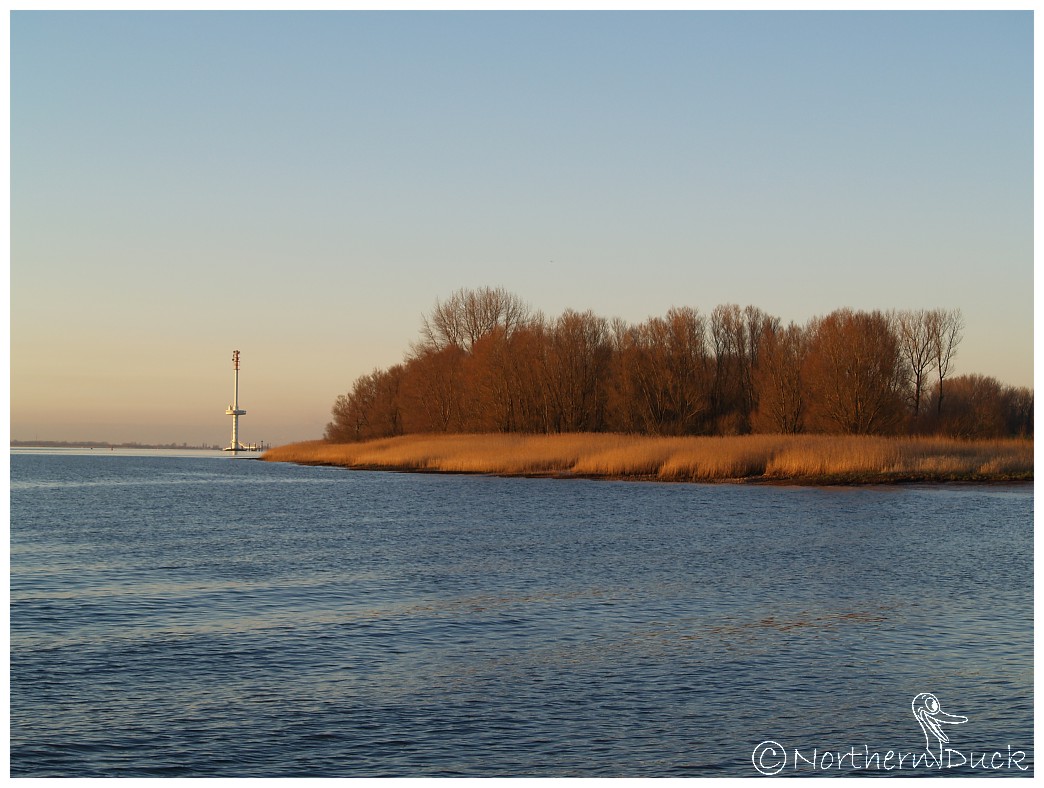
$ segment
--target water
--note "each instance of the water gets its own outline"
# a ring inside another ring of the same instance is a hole
[[[11,770],[15,776],[754,776],[753,749],[766,739],[779,742],[802,773],[854,773],[852,755],[837,768],[838,752],[878,753],[878,772],[888,750],[923,753],[926,739],[910,708],[914,697],[927,691],[966,723],[945,725],[949,747],[971,760],[1000,751],[1003,774],[1032,774],[1032,488],[984,486],[824,488],[626,483],[360,472],[270,464],[213,454],[12,452],[11,461]]]

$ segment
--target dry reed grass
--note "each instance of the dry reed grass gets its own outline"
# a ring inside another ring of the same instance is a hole
[[[522,475],[547,475],[687,481],[738,480],[840,483],[900,481],[1029,480],[1033,473],[1033,440],[964,441],[946,438],[809,435],[760,435],[721,437],[661,437],[612,434],[579,433],[554,435],[491,434],[410,435],[351,444],[331,444],[319,440],[276,447],[263,454],[263,460],[357,468]]]

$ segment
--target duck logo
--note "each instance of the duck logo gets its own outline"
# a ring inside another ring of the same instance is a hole
[[[967,722],[968,718],[964,716],[948,714],[942,710],[940,702],[934,694],[928,693],[919,693],[911,703],[912,711],[924,734],[926,748],[930,753],[936,743],[941,754],[944,743],[948,744],[950,740],[942,726],[961,724]],[[933,744],[932,737],[936,740]]]
[[[850,747],[846,749],[789,749],[774,740],[763,741],[754,748],[753,763],[756,772],[765,775],[776,775],[788,768],[793,771],[832,771],[836,770],[875,771],[949,769],[966,766],[974,771],[991,771],[1006,768],[1026,772],[1032,768],[1023,763],[1027,756],[1023,750],[1008,746],[1006,753],[1002,751],[965,753],[951,747],[947,727],[968,723],[968,717],[943,711],[939,698],[931,693],[919,693],[911,701],[911,710],[924,736],[924,750],[906,751],[899,749],[882,752],[873,750],[867,745]]]

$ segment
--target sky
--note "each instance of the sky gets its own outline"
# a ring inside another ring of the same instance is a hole
[[[1031,12],[13,12],[10,22],[11,438],[228,444],[233,349],[241,350],[240,439],[278,443],[321,437],[331,406],[359,375],[400,362],[432,305],[462,287],[504,287],[550,317],[570,308],[637,322],[684,304],[708,313],[719,303],[751,304],[799,324],[835,309],[960,308],[967,322],[954,373],[981,373],[1014,385],[1033,386],[1033,20]]]

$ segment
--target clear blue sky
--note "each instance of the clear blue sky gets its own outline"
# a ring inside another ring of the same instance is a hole
[[[719,303],[751,304],[798,323],[837,308],[960,307],[968,322],[956,372],[979,372],[1019,386],[1033,383],[1033,49],[1031,12],[304,13],[14,12],[11,22],[11,416],[13,438],[228,442],[232,349],[242,350],[241,436],[275,443],[320,436],[333,400],[360,374],[398,362],[434,301],[463,286],[504,286],[551,316],[569,307],[636,322],[684,303],[708,312]]]

